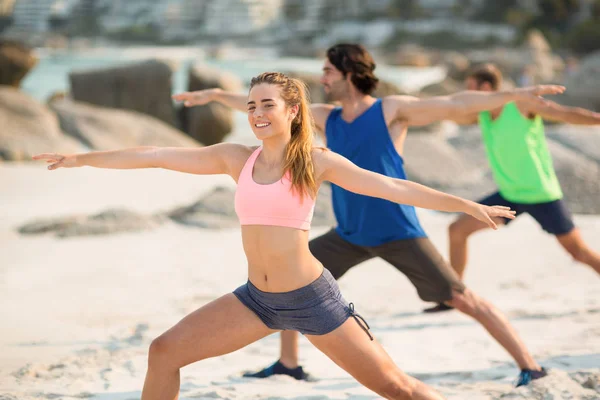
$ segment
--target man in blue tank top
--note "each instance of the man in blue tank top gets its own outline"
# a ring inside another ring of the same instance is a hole
[[[415,287],[420,298],[426,301],[446,304],[474,318],[510,353],[522,370],[518,385],[523,385],[546,374],[533,358],[506,318],[492,305],[465,287],[456,274],[434,247],[419,223],[414,207],[355,194],[332,184],[332,198],[337,227],[310,242],[310,251],[337,279],[351,268],[369,259],[380,257],[392,265],[407,277]],[[311,108],[317,129],[328,148],[342,155],[360,167],[395,178],[406,179],[402,154],[408,126],[425,125],[459,115],[493,109],[511,101],[540,102],[539,95],[555,91],[555,88],[545,86],[490,93],[468,91],[449,96],[431,98],[422,100],[411,96],[390,96],[379,99],[371,96],[379,81],[374,74],[375,64],[371,56],[362,46],[354,44],[339,44],[328,49],[321,82],[330,98],[341,103],[341,107],[325,104],[313,104]],[[256,373],[249,373],[244,376],[262,378],[277,374],[286,374],[298,379],[310,379],[298,363],[297,332],[283,331],[282,335],[281,357],[276,363]],[[213,100],[246,112],[246,95],[223,92],[219,88],[177,95],[176,100],[184,100],[186,106],[203,105]]]

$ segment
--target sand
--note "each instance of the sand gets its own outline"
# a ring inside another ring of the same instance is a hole
[[[0,167],[0,321],[0,399],[139,399],[145,372],[149,342],[189,312],[242,284],[248,278],[239,229],[203,230],[168,222],[151,231],[60,239],[50,235],[22,236],[15,228],[37,218],[99,212],[111,207],[121,207],[143,213],[154,213],[190,203],[219,185],[233,185],[231,178],[219,176],[202,177],[160,170],[110,171],[87,168],[47,172],[41,164],[5,164]],[[342,293],[370,323],[373,333],[404,371],[429,383],[450,399],[600,399],[600,279],[593,271],[576,263],[526,215],[504,229],[482,233],[472,238],[466,285],[504,310],[538,360],[552,370],[550,376],[525,388],[512,388],[518,371],[508,355],[478,324],[455,311],[436,315],[423,315],[420,310],[429,304],[422,303],[406,278],[379,259],[357,266],[339,281]],[[274,361],[278,355],[279,335],[272,335],[235,353],[197,363],[183,369],[181,399],[374,399],[378,396],[364,388],[301,337],[301,362],[320,381],[307,383],[280,376],[261,381],[241,378],[242,371],[260,368]],[[447,225],[454,219],[451,215],[419,210],[424,228],[443,254],[447,254]],[[600,250],[600,216],[575,216],[586,240]],[[311,232],[314,237],[328,229],[320,226]]]

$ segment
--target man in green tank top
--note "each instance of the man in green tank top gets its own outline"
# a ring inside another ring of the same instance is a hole
[[[582,125],[600,124],[600,114],[579,108],[561,106],[550,101],[546,103],[528,104],[511,102],[497,109],[457,119],[458,123],[470,124],[479,120],[488,160],[499,191],[478,202],[485,204],[503,205],[511,207],[517,214],[528,213],[538,222],[545,231],[556,236],[559,242],[577,261],[588,265],[600,274],[600,254],[589,248],[583,240],[579,230],[574,226],[571,216],[565,205],[561,188],[555,173],[545,137],[543,119]],[[467,239],[472,234],[487,227],[468,216],[461,216],[449,227],[450,259],[451,264],[462,279],[465,270],[467,259]],[[473,70],[465,82],[468,90],[497,91],[501,85],[502,74],[493,64],[486,64]],[[497,220],[498,224],[507,224],[510,220]]]

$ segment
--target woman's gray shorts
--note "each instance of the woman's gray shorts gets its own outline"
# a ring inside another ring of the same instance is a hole
[[[368,326],[362,317],[354,312],[354,307],[352,303],[348,304],[343,298],[336,281],[327,269],[323,269],[321,276],[308,285],[292,291],[278,293],[264,292],[255,287],[250,281],[236,289],[233,293],[241,302],[258,316],[265,325],[274,330],[295,330],[303,334],[316,335],[323,335],[331,332],[343,324],[349,317],[353,317],[365,332],[372,338],[368,330]]]

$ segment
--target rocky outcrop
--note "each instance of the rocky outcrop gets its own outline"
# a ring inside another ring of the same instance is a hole
[[[19,227],[18,232],[24,235],[31,235],[51,233],[59,237],[65,238],[79,236],[100,235],[151,230],[170,220],[174,222],[197,228],[208,229],[216,229],[239,228],[239,221],[234,208],[235,189],[228,187],[217,187],[194,203],[167,212],[153,215],[145,215],[122,209],[111,209],[90,216],[80,215],[65,216],[56,218],[34,220]],[[331,193],[330,186],[325,183],[321,188],[316,202],[312,226],[335,226],[331,201]]]
[[[426,97],[433,96],[442,96],[451,94],[459,91],[464,90],[464,84],[449,77],[440,82],[431,84],[425,86],[421,89],[419,94]]]
[[[9,160],[29,160],[33,154],[48,152],[64,152],[71,153],[80,150],[80,143],[62,133],[57,118],[48,107],[28,95],[8,86],[0,87],[0,119],[1,123],[0,136],[0,159]]]
[[[475,185],[486,176],[486,167],[479,165],[467,158],[446,141],[442,134],[430,133],[413,133],[409,131],[404,147],[404,157],[406,161],[406,172],[410,179],[423,184],[440,189],[456,188]]]
[[[466,77],[469,70],[471,64],[468,58],[464,55],[458,52],[450,51],[451,52],[446,52],[441,55],[441,59],[439,63],[446,67],[447,73],[448,78],[459,81],[463,81]]]
[[[563,191],[565,200],[569,206],[571,212],[575,213],[590,214],[600,214],[600,205],[598,201],[600,198],[600,165],[577,152],[567,148],[551,139],[548,139],[548,145],[551,152],[556,173]]]
[[[373,96],[379,98],[392,95],[403,95],[407,93],[402,90],[395,84],[384,80],[380,80],[375,91],[374,90]]]
[[[69,76],[71,87],[71,96],[77,101],[84,102],[104,107],[122,109],[135,111],[152,116],[176,127],[176,115],[171,98],[172,90],[172,75],[175,69],[174,65],[164,61],[156,60],[150,60],[141,63],[102,69],[76,72],[72,72]]]
[[[308,89],[311,103],[327,103],[330,101],[322,86],[320,82],[320,76],[316,74],[292,71],[286,71],[285,74],[290,77],[298,79],[304,82]]]
[[[389,61],[392,65],[416,67],[427,67],[432,65],[434,56],[431,52],[417,45],[403,45],[397,49],[389,59]]]
[[[490,62],[496,64],[504,74],[516,82],[519,86],[532,84],[549,83],[556,83],[560,81],[565,68],[565,61],[558,55],[553,53],[548,43],[541,33],[535,30],[529,32],[523,45],[517,48],[512,48],[500,47],[491,49],[470,51],[465,53],[472,65]]]
[[[67,134],[82,142],[89,148],[95,150],[109,150],[129,147],[146,146],[194,147],[200,145],[182,132],[159,120],[147,115],[131,111],[111,109],[65,99],[50,102],[50,107],[58,116],[62,130]]]
[[[21,82],[30,70],[34,68],[39,59],[34,55],[33,50],[20,42],[4,39],[0,39],[0,85],[4,85],[11,86],[16,88],[20,87]]]
[[[600,50],[584,58],[576,71],[567,76],[565,83],[567,90],[564,95],[565,99],[556,99],[563,103],[595,110],[600,112],[600,79],[597,78],[600,76]]]
[[[62,238],[80,236],[103,235],[127,232],[136,232],[150,230],[158,226],[167,220],[163,217],[159,216],[144,216],[131,211],[120,209],[112,209],[94,215],[88,216],[81,215],[77,216],[70,216],[48,219],[42,219],[25,224],[18,229],[19,233],[27,235],[50,233]]]
[[[190,136],[205,145],[210,145],[222,142],[225,137],[233,130],[233,113],[237,111],[216,102],[212,102],[206,105],[189,108],[182,108],[179,112],[182,130]],[[235,75],[202,65],[196,65],[189,69],[189,77],[188,90],[193,91],[214,88],[220,88],[227,91],[236,92],[240,92],[244,89],[241,80]]]

